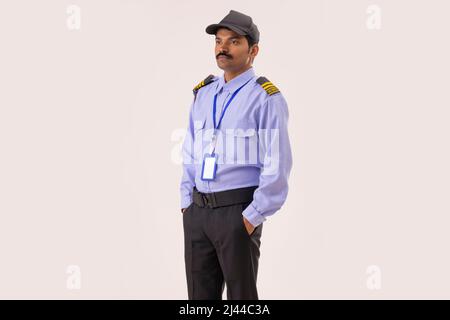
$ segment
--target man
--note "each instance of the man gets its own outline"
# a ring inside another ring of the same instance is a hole
[[[207,27],[205,32],[215,35],[215,54],[218,67],[225,72],[221,78],[211,75],[194,88],[194,100],[191,107],[187,134],[183,144],[183,175],[181,183],[181,203],[185,240],[185,260],[189,299],[221,299],[226,282],[228,299],[258,299],[256,284],[262,226],[267,217],[274,214],[284,204],[288,190],[288,178],[292,164],[292,159],[287,127],[288,117],[287,104],[280,91],[267,78],[255,76],[252,64],[258,53],[259,32],[251,17],[232,10],[221,22]]]

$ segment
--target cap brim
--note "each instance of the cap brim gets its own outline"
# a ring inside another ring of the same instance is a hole
[[[206,33],[215,35],[218,29],[221,28],[226,28],[230,29],[240,35],[246,35],[248,34],[237,26],[230,24],[222,23],[218,23],[220,24],[215,24],[209,25],[206,29]]]

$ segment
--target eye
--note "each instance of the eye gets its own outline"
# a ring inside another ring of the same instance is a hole
[[[235,45],[239,44],[239,41],[238,40],[234,40],[231,42]]]

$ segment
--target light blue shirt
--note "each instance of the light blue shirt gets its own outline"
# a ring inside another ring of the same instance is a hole
[[[201,192],[208,193],[252,186],[258,186],[254,193],[252,203],[243,211],[243,215],[255,228],[282,207],[288,194],[288,179],[292,165],[292,156],[288,132],[288,106],[280,91],[271,95],[256,81],[255,70],[251,68],[226,83],[223,76],[214,78],[213,82],[199,89],[190,109],[188,130],[182,146],[183,160],[183,174],[180,187],[181,195],[181,208],[187,208],[192,202],[192,193],[194,185]],[[218,158],[216,176],[213,181],[201,180],[203,157],[210,152],[213,131],[213,100],[217,92],[216,124],[218,123],[223,108],[235,90],[248,82],[237,94],[230,104],[216,133],[216,146],[214,151]]]

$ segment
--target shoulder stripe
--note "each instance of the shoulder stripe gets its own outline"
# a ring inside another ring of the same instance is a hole
[[[280,92],[278,88],[271,82],[266,78],[262,76],[256,80],[257,83],[261,85],[262,88],[266,91],[268,95],[272,95]]]
[[[194,95],[195,97],[197,93],[202,87],[203,87],[213,82],[214,80],[214,75],[210,74],[212,75],[210,75],[194,87],[193,91]]]

